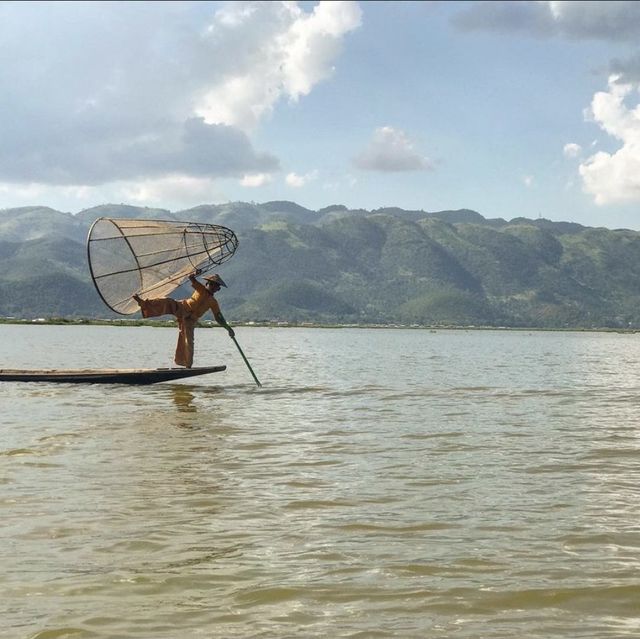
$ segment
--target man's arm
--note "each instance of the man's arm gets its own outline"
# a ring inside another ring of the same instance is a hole
[[[221,312],[219,310],[216,312],[214,312],[214,317],[219,325],[223,326],[227,330],[230,337],[235,337],[235,333],[233,329],[229,326]]]
[[[195,273],[193,273],[188,276],[190,281],[193,288],[202,292],[202,290],[206,291],[206,287],[200,282],[197,279]]]

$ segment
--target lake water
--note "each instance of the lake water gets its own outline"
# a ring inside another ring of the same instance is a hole
[[[196,331],[196,365],[227,363],[228,371],[186,382],[144,387],[0,383],[0,637],[45,639],[226,637],[478,638],[578,638],[638,637],[640,629],[640,335],[488,331],[239,328],[236,335],[264,386],[258,390],[233,344],[220,328]],[[2,368],[168,366],[177,334],[172,328],[0,326]]]

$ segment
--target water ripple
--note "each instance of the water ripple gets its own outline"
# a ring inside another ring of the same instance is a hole
[[[614,335],[493,332],[252,330],[242,340],[264,385],[258,389],[233,350],[222,357],[230,365],[223,378],[145,388],[8,385],[1,387],[3,428],[0,433],[0,540],[1,638],[174,639],[178,637],[270,638],[296,637],[510,639],[598,639],[634,637],[640,633],[638,487],[640,343]],[[145,357],[167,357],[176,335],[159,329],[42,328],[28,334],[37,352],[47,352],[49,329],[57,335],[60,358],[82,346],[82,359],[112,366],[109,342],[130,340]],[[202,334],[200,355],[216,362],[223,352],[216,330]],[[0,326],[8,358],[24,332]]]

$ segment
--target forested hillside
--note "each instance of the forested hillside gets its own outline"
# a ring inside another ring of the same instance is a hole
[[[472,210],[429,212],[394,209],[350,210],[338,205],[315,212],[288,201],[261,204],[235,203],[202,206],[179,212],[109,204],[72,215],[41,207],[0,210],[0,315],[18,317],[113,317],[91,285],[86,259],[85,239],[91,223],[99,216],[175,219],[222,224],[235,230],[241,243],[235,256],[219,270],[230,286],[218,295],[229,321],[265,321],[416,324],[421,325],[470,325],[565,328],[640,327],[640,232],[583,227],[577,224],[523,219],[487,219]]]

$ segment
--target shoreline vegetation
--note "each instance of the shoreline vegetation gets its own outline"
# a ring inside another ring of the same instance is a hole
[[[232,324],[234,327],[251,328],[257,327],[264,328],[287,328],[376,329],[429,330],[433,332],[440,330],[464,331],[475,330],[491,331],[568,332],[616,333],[633,334],[640,332],[638,328],[602,327],[523,327],[437,324],[428,325],[391,323],[387,324],[377,323],[327,323],[276,321],[243,321]],[[178,323],[174,320],[68,318],[53,317],[29,319],[9,317],[0,317],[0,325],[12,324],[17,325],[106,326],[122,326],[135,327],[139,326],[156,327],[176,327]],[[197,323],[199,328],[220,328],[212,319]]]

